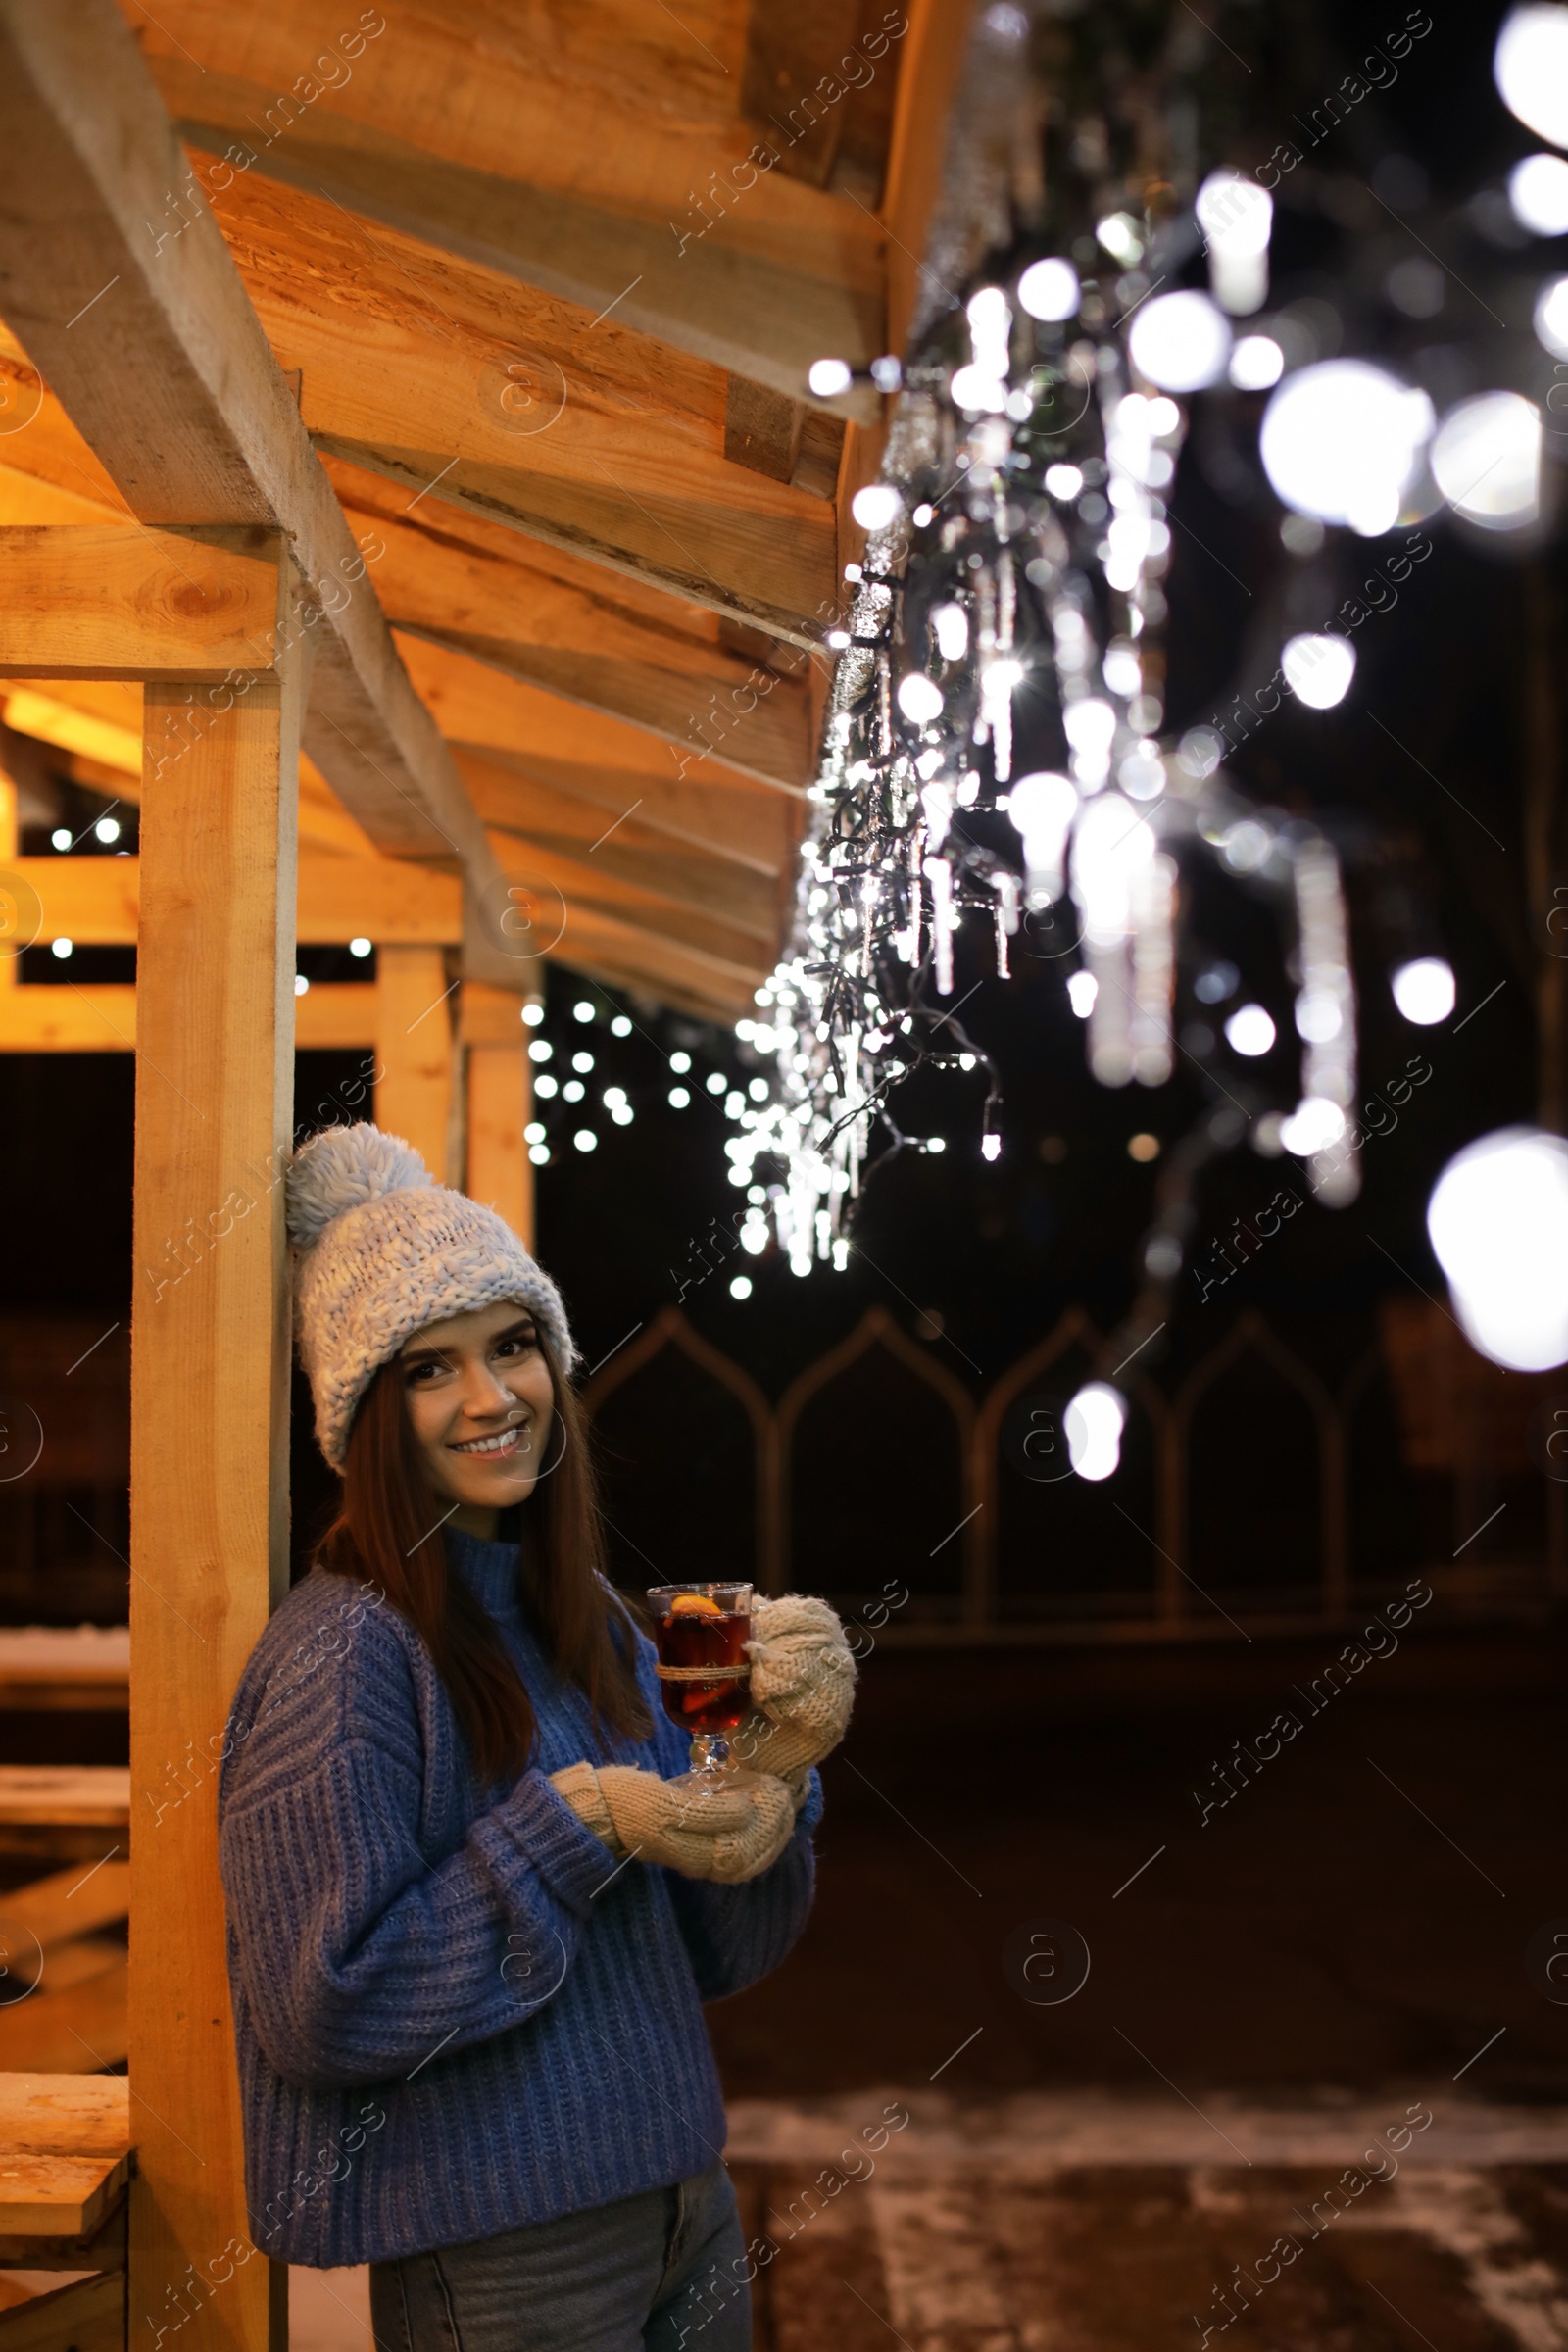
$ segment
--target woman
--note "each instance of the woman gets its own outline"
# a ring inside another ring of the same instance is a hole
[[[262,2251],[315,2267],[369,2263],[374,2329],[383,2352],[672,2352],[701,2328],[702,2352],[739,2352],[750,2343],[747,2255],[721,2152],[725,2118],[700,2003],[741,1989],[779,1964],[803,1930],[813,1890],[810,1836],[822,1804],[813,1763],[843,1737],[855,1672],[833,1612],[809,1599],[759,1604],[752,1650],[754,1712],[741,1738],[763,1769],[746,1788],[697,1802],[679,1787],[686,1743],[661,1706],[653,1653],[604,1578],[582,1419],[567,1379],[576,1357],[557,1290],[495,1212],[434,1183],[408,1145],[363,1125],[318,1134],[297,1155],[287,1180],[299,1338],[324,1455],[344,1479],[342,1507],[311,1569],[272,1618],[241,1677],[220,1778],[220,1827],[252,2234]]]

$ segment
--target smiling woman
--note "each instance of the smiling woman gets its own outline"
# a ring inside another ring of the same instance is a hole
[[[220,1790],[220,1831],[252,2231],[271,2256],[321,2268],[369,2262],[376,2340],[401,2352],[458,2339],[472,2352],[675,2340],[676,2307],[718,2268],[745,2270],[717,2077],[700,2007],[776,1967],[804,1927],[814,1882],[810,1837],[822,1803],[812,1763],[842,1736],[849,1683],[828,1730],[807,1721],[814,1661],[854,1673],[832,1611],[773,1655],[759,1612],[758,1668],[781,1765],[696,1805],[679,1784],[686,1742],[662,1706],[654,1651],[606,1580],[585,1428],[569,1378],[576,1355],[560,1294],[496,1212],[434,1182],[408,1144],[365,1126],[325,1130],[300,1150],[287,1176],[300,1341],[323,1453],[343,1478],[342,1504],[307,1575],[273,1617],[241,1677]],[[711,2335],[713,2352],[737,2352],[748,2339],[742,2286]],[[325,1645],[349,1584],[383,1605],[356,1608],[353,1640]],[[372,2142],[355,2121],[369,2084],[385,2120]],[[353,2154],[319,2176],[318,2149]]]
[[[519,1318],[510,1301],[428,1325],[396,1358],[413,1431],[436,1492],[455,1500],[452,1524],[483,1538],[494,1539],[499,1512],[532,1494],[554,1423],[554,1378],[531,1314]]]

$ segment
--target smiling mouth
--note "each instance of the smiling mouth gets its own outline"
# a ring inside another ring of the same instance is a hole
[[[518,1423],[485,1437],[454,1445],[449,1449],[467,1455],[506,1458],[531,1446],[531,1436],[525,1424]]]

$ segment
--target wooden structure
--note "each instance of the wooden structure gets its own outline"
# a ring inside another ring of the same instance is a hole
[[[185,1768],[219,1743],[237,1673],[285,1584],[287,1309],[282,1193],[295,1046],[361,1045],[376,1054],[376,1114],[529,1234],[528,1068],[519,1014],[547,956],[706,1016],[734,1018],[785,939],[845,564],[859,553],[849,502],[877,466],[884,410],[863,369],[904,341],[968,12],[965,0],[826,0],[798,12],[714,0],[682,11],[393,0],[372,8],[96,0],[0,1],[0,1052],[135,1051],[129,2079],[1,2077],[0,2259],[99,2266],[72,2304],[0,2313],[0,2342],[122,2344],[147,2348],[176,2326],[184,2352],[280,2341],[283,2275],[248,2251],[211,1778]],[[23,856],[16,828],[40,765],[141,808],[138,856]],[[19,948],[54,940],[137,947],[135,983],[41,987],[21,975]],[[375,946],[376,983],[294,989],[296,942]],[[807,371],[829,356],[863,371],[837,401],[812,399]],[[167,1809],[171,1773],[194,1798]]]

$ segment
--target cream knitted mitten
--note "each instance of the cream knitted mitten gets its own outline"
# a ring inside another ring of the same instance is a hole
[[[594,1766],[582,1761],[548,1776],[552,1785],[584,1824],[618,1859],[633,1855],[648,1863],[673,1868],[686,1877],[728,1884],[744,1883],[765,1871],[779,1857],[793,1833],[798,1806],[791,1789],[772,1778],[760,1778],[743,1788],[696,1797],[677,1784],[630,1766]]]
[[[754,1602],[750,1642],[752,1710],[732,1738],[736,1759],[753,1769],[787,1780],[797,1806],[804,1800],[806,1768],[822,1760],[843,1740],[852,1709],[857,1669],[837,1614],[828,1603],[815,1596],[790,1594]]]

